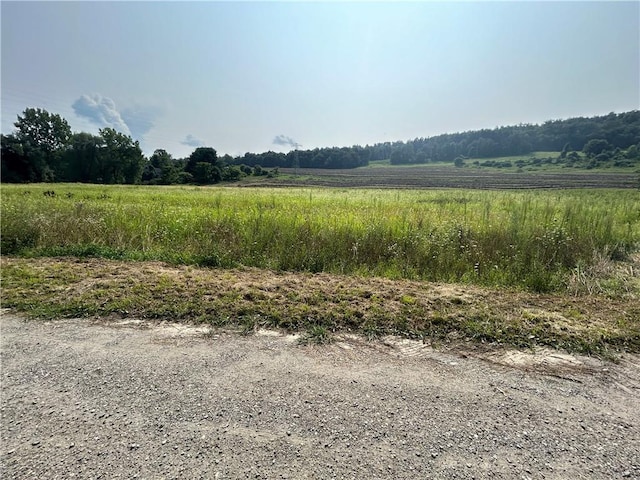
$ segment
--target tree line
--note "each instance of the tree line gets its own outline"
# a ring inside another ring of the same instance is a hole
[[[607,151],[625,150],[634,145],[640,148],[640,111],[635,110],[619,114],[612,113],[602,116],[572,118],[565,120],[550,120],[540,125],[526,124],[435,136],[428,138],[418,138],[413,141],[374,145],[372,159],[388,158],[395,164],[439,162],[454,162],[458,157],[477,159],[525,155],[538,151],[569,152],[584,152],[587,156],[591,154],[590,142],[599,141]]]
[[[272,167],[303,168],[352,168],[368,165],[370,161],[389,160],[391,164],[422,164],[436,162],[460,163],[467,159],[478,159],[525,155],[539,151],[563,152],[561,159],[575,160],[578,151],[591,161],[593,156],[601,155],[600,160],[607,158],[629,158],[624,151],[631,148],[630,155],[634,160],[637,156],[636,149],[640,149],[640,111],[636,110],[619,114],[611,113],[605,116],[585,117],[547,121],[541,125],[527,124],[441,135],[404,141],[377,143],[373,145],[293,151],[286,154],[271,151],[259,154],[249,153],[234,159],[234,163]]]
[[[465,160],[524,155],[537,151],[561,152],[558,158],[569,163],[580,159],[578,152],[592,163],[613,160],[619,162],[640,160],[640,111],[636,110],[619,114],[612,113],[602,116],[548,121],[541,125],[521,125],[433,136],[406,141],[386,142],[363,146],[319,148],[281,153],[270,151],[262,153],[247,153],[241,156],[219,155],[212,147],[197,147],[188,158],[175,159],[164,149],[158,149],[148,159],[144,156],[138,141],[111,128],[100,129],[97,135],[84,132],[72,132],[68,122],[59,115],[35,108],[27,108],[15,123],[15,132],[1,136],[1,170],[3,182],[76,182],[118,184],[124,183],[169,184],[211,184],[223,181],[235,181],[247,175],[275,175],[278,168],[317,168],[336,169],[366,166],[372,161],[389,159],[392,164],[421,164],[433,162],[450,162],[462,167]]]
[[[258,166],[253,167],[234,165],[232,156],[218,157],[216,150],[210,147],[198,147],[188,158],[176,159],[164,149],[158,149],[149,158],[145,157],[138,142],[129,136],[110,128],[100,129],[97,135],[84,132],[73,133],[67,121],[58,114],[52,114],[42,109],[27,108],[14,124],[16,128],[14,133],[1,136],[1,165],[2,181],[11,183],[32,182],[74,182],[116,184],[212,184],[224,181],[235,181],[246,175],[266,175],[270,173]]]

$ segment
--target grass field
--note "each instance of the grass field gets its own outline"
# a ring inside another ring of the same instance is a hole
[[[2,249],[4,254],[37,255],[93,255],[124,259],[153,260],[227,268],[240,265],[277,270],[324,272],[517,287],[540,292],[564,288],[570,275],[578,268],[587,269],[597,257],[623,258],[637,248],[640,241],[640,192],[619,190],[580,191],[535,191],[519,192],[274,189],[58,185],[53,196],[49,185],[2,186]]]
[[[463,336],[523,345],[529,337],[541,343],[597,352],[610,345],[639,345],[639,299],[640,192],[629,189],[504,191],[281,188],[105,186],[60,184],[52,185],[2,185],[3,305],[34,312],[68,315],[128,312],[159,318],[169,317],[195,319],[246,319],[252,326],[263,322],[284,328],[317,327],[317,332],[345,327],[374,332],[393,332],[418,336],[445,336],[455,332]],[[126,270],[122,261],[163,261],[176,266],[215,267],[217,272],[254,268],[241,282],[250,283],[251,276],[262,278],[265,272],[297,272],[299,292],[273,296],[267,286],[244,289],[217,280],[210,284],[221,296],[191,287],[181,279],[175,293],[166,275],[147,277],[162,287],[145,289],[144,276],[129,274],[107,289],[113,275],[95,273],[108,269]],[[481,305],[459,298],[437,306],[422,293],[418,284],[406,281],[450,283],[483,289]],[[546,315],[511,303],[543,293],[551,294],[561,306]],[[551,320],[556,313],[571,323],[589,322],[589,338],[564,339]],[[43,257],[104,258],[117,263],[100,264],[93,274],[83,262],[37,260]],[[347,289],[305,289],[320,271],[331,283],[352,285]],[[386,285],[399,293],[388,299],[377,279],[399,283]],[[77,290],[90,277],[90,285],[105,284],[92,293]],[[585,310],[578,307],[588,295],[601,299]],[[491,302],[500,296],[513,297],[496,311]]]

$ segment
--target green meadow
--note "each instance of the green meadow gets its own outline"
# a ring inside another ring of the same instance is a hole
[[[211,187],[157,187],[57,184],[5,185],[1,186],[2,255],[33,257],[46,256],[100,257],[123,260],[158,260],[176,264],[229,268],[244,266],[279,271],[328,273],[517,288],[532,292],[562,292],[580,272],[586,272],[602,260],[624,260],[640,248],[640,192],[635,190],[497,191],[358,189]]]

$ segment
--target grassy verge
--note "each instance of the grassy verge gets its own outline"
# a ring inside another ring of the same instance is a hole
[[[327,274],[289,273],[250,268],[234,269],[205,269],[187,266],[172,266],[157,262],[127,262],[101,259],[47,258],[34,259],[2,257],[2,305],[38,318],[113,316],[205,323],[215,326],[233,326],[247,332],[259,327],[307,331],[307,340],[329,342],[331,332],[340,331],[358,332],[371,338],[388,334],[394,334],[432,341],[451,341],[472,340],[519,347],[542,345],[578,352],[612,357],[618,352],[640,352],[640,291],[637,284],[625,295],[615,299],[604,295],[541,295],[512,290]]]

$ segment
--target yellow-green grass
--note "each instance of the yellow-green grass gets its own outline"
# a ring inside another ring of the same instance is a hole
[[[1,185],[2,255],[35,256],[99,256],[116,259],[152,260],[228,268],[242,266],[282,271],[306,271],[514,287],[536,292],[564,290],[577,273],[586,271],[600,258],[623,260],[638,248],[640,240],[640,192],[631,190],[505,191],[422,190],[330,189],[279,189],[223,187],[154,187],[59,184],[51,185]]]

